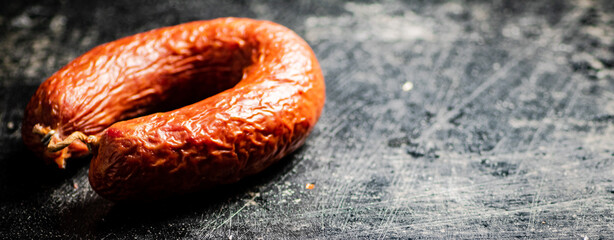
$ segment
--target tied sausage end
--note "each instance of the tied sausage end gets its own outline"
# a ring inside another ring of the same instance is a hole
[[[70,158],[72,153],[88,152],[84,154],[90,154],[98,145],[99,139],[94,135],[88,136],[81,132],[77,131],[72,133],[67,137],[61,140],[57,131],[48,127],[44,127],[40,124],[36,124],[31,131],[40,137],[40,143],[45,147],[45,157],[50,158],[57,164],[60,169],[66,169],[66,159]],[[83,149],[82,144],[86,145],[87,149]]]

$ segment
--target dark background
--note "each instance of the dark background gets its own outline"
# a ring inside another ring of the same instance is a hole
[[[379,2],[313,1],[115,1],[99,1],[1,1],[0,12],[0,234],[8,239],[73,238],[125,239],[198,238],[251,239],[301,238],[336,239],[361,238],[566,238],[585,239],[612,238],[614,231],[614,1],[391,1]],[[42,166],[21,143],[20,128],[25,105],[40,83],[62,66],[94,46],[149,29],[190,21],[227,16],[247,17],[272,20],[293,29],[310,43],[319,59],[327,81],[327,104],[318,125],[303,148],[263,173],[230,186],[165,201],[143,204],[114,204],[94,194],[87,180],[87,160],[73,161],[66,172]],[[305,189],[307,182],[315,185],[314,189]]]

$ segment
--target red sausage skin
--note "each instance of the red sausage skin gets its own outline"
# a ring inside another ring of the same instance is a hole
[[[109,200],[129,200],[152,199],[202,190],[218,185],[231,183],[263,170],[302,145],[319,118],[325,101],[324,78],[314,54],[306,42],[289,29],[272,22],[237,18],[222,18],[206,21],[197,21],[138,34],[99,46],[74,60],[43,83],[28,106],[24,123],[24,140],[31,149],[49,161],[61,162],[69,156],[79,156],[88,153],[84,143],[76,142],[58,153],[47,152],[40,143],[40,137],[26,131],[37,123],[57,131],[53,141],[61,140],[76,130],[99,137],[99,143],[93,150],[93,158],[90,164],[89,180],[94,190]]]

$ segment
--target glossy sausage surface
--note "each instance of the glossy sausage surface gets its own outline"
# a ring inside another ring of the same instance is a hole
[[[27,130],[39,124],[56,132],[51,138],[51,142],[60,141],[76,131],[100,137],[90,165],[89,179],[93,189],[104,197],[113,200],[156,198],[201,190],[217,185],[235,182],[242,178],[259,172],[301,146],[319,118],[325,99],[323,75],[311,48],[297,35],[287,28],[271,22],[236,18],[224,18],[212,20],[192,22],[138,34],[96,47],[73,61],[52,76],[42,84],[27,107],[23,127],[24,142],[41,156],[62,166],[65,157],[87,155],[88,147],[78,140],[59,152],[50,152],[40,142],[42,137]],[[175,110],[136,117],[144,114],[181,107]]]

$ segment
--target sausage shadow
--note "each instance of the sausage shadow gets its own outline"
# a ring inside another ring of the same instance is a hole
[[[63,170],[58,169],[56,165],[47,165],[31,151],[27,147],[23,142],[21,134],[21,123],[23,120],[23,110],[37,89],[39,85],[25,85],[21,82],[15,82],[15,84],[9,84],[8,87],[4,88],[6,95],[4,99],[11,102],[7,107],[5,114],[0,121],[0,145],[2,148],[0,156],[0,202],[7,203],[15,202],[20,203],[29,200],[32,202],[40,202],[44,201],[46,197],[45,193],[52,189],[56,189],[68,179],[73,178],[81,170],[89,164],[89,157],[78,159],[70,159],[67,168]],[[6,122],[12,122],[13,127],[9,128]],[[18,79],[8,79],[10,80],[19,81]]]
[[[66,169],[62,170],[53,165],[46,164],[36,156],[20,141],[14,141],[7,144],[7,154],[0,157],[0,187],[2,191],[0,199],[4,202],[31,200],[36,197],[45,198],[43,193],[47,190],[56,188],[62,184],[68,179],[74,177],[78,171],[89,165],[89,157],[76,159],[72,159],[69,165]]]
[[[5,94],[2,99],[12,102],[7,107],[5,114],[0,118],[0,144],[1,148],[0,153],[0,201],[5,203],[14,202],[22,202],[26,200],[30,200],[37,197],[43,199],[45,190],[52,189],[62,184],[65,180],[74,176],[82,168],[89,163],[89,159],[73,159],[67,169],[63,170],[58,169],[56,165],[47,165],[40,159],[33,154],[24,144],[20,133],[22,129],[20,124],[23,120],[23,110],[38,87],[33,85],[25,85],[19,81],[14,84],[10,84],[3,89]],[[13,127],[8,128],[8,122],[12,123]],[[17,81],[17,79],[8,79]]]
[[[191,219],[195,217],[202,219],[218,214],[221,210],[237,204],[243,204],[245,200],[253,198],[254,192],[260,192],[275,183],[278,182],[300,162],[301,158],[297,157],[303,150],[303,146],[293,153],[285,157],[262,172],[252,176],[243,179],[236,183],[220,186],[212,189],[154,201],[144,202],[120,202],[113,204],[102,222],[97,226],[103,231],[115,231],[119,229],[134,228],[147,224],[147,226],[166,223],[171,219],[181,218],[182,219]]]

